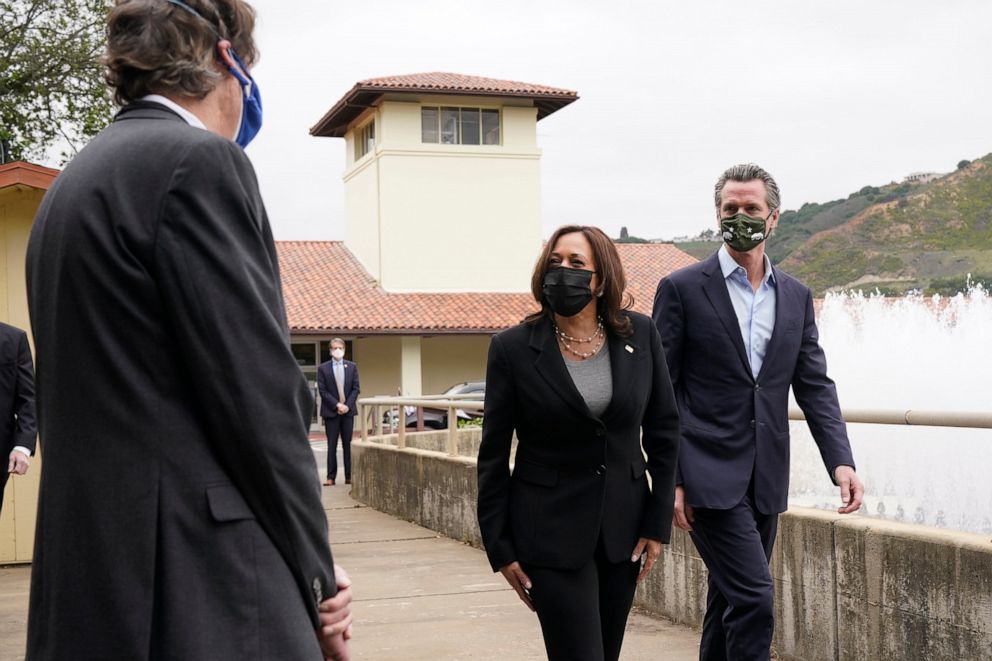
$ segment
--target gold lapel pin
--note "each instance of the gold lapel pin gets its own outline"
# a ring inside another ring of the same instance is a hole
[[[633,354],[634,352],[634,348],[629,345],[625,345],[625,350],[629,353]]]

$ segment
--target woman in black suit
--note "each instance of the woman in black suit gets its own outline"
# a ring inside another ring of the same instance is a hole
[[[536,264],[531,290],[542,310],[493,338],[489,351],[482,439],[478,461],[479,486],[478,515],[485,548],[494,571],[500,571],[528,607],[537,611],[550,660],[616,661],[637,582],[651,569],[670,535],[679,431],[678,414],[660,338],[649,317],[628,310],[633,301],[624,292],[625,278],[617,250],[610,239],[595,227],[565,226],[553,233]],[[512,475],[508,467],[514,430],[519,438]]]

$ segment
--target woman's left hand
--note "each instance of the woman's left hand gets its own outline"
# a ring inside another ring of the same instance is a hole
[[[645,577],[652,568],[662,551],[662,542],[655,540],[641,537],[634,549],[631,558],[631,562],[638,562],[642,555],[646,556],[643,566],[636,579],[638,583]]]

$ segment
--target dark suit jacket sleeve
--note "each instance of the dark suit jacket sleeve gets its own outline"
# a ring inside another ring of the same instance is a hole
[[[307,439],[313,400],[305,380],[291,353],[274,245],[251,165],[242,151],[232,143],[203,140],[194,146],[177,168],[160,212],[155,249],[156,277],[173,336],[182,353],[216,456],[285,560],[317,626],[317,596],[327,598],[336,592],[327,528],[316,465]]]
[[[834,382],[828,377],[825,355],[818,341],[818,332],[815,322],[812,293],[807,288],[802,342],[792,380],[792,387],[797,403],[803,411],[812,434],[831,479],[837,466],[844,465],[855,467],[845,422],[842,417]]]
[[[356,405],[357,399],[360,393],[359,375],[356,363],[350,363],[352,368],[352,382],[351,387],[346,394],[346,405],[349,409],[349,411],[353,416],[356,412]]]
[[[338,414],[336,408],[338,401],[336,387],[332,387],[330,371],[331,371],[330,363],[324,363],[318,367],[318,373],[317,377],[318,389],[321,399],[321,417],[334,417]]]
[[[34,453],[36,445],[37,429],[34,376],[33,364],[26,334],[22,332],[19,337],[18,344],[16,394],[15,403],[15,412],[17,419],[17,426],[13,445],[25,447]]]
[[[659,284],[657,289],[652,312],[652,317],[660,335],[664,353],[667,363],[670,380],[673,389],[678,389],[680,382],[682,353],[684,342],[684,313],[681,298],[677,287],[669,278],[665,278]],[[676,467],[676,484],[680,486],[683,482],[680,469]]]
[[[514,425],[514,390],[510,365],[500,338],[496,335],[490,345],[487,365],[482,437],[478,458],[478,517],[485,550],[494,572],[517,559],[511,536],[509,514],[510,480],[509,461]]]
[[[652,483],[652,493],[642,522],[640,536],[668,543],[670,541],[678,451],[680,439],[679,416],[660,335],[652,325],[649,329],[653,365],[652,370],[652,390],[642,424],[642,445],[647,456],[648,468]]]

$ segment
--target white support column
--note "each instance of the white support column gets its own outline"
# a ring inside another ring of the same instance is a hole
[[[417,397],[422,395],[422,373],[421,350],[421,338],[417,336],[402,336],[401,341],[401,394],[406,397]]]

